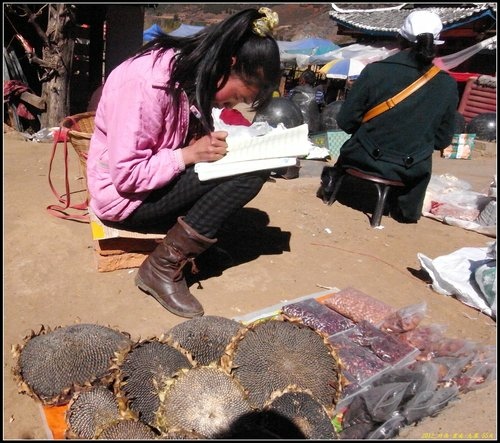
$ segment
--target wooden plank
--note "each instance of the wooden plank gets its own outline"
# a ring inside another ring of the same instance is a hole
[[[9,50],[9,54],[14,71],[17,79],[21,80],[21,81],[27,85],[28,85],[28,82],[26,77],[23,71],[16,54],[15,55],[15,51],[11,50],[10,52]]]
[[[29,92],[25,91],[20,95],[20,99],[25,102],[33,106],[38,109],[43,111],[46,107],[46,103],[45,100],[38,96]]]

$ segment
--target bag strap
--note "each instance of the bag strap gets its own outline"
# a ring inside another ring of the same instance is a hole
[[[60,127],[58,136],[54,135],[54,142],[49,165],[48,179],[51,190],[58,200],[63,206],[57,205],[50,205],[46,208],[49,214],[59,218],[83,222],[89,223],[90,221],[88,210],[88,197],[83,203],[71,205],[68,172],[68,149],[67,145],[69,128],[65,127]],[[59,194],[52,183],[51,174],[53,162],[57,150],[57,146],[62,140],[63,146],[64,167],[65,194]],[[82,211],[87,211],[83,214],[72,214],[68,212],[68,209],[72,209]]]
[[[391,98],[383,102],[369,110],[364,116],[362,120],[363,124],[382,113],[392,108],[402,101],[422,86],[439,72],[440,68],[434,65],[420,77],[415,81],[403,90]]]

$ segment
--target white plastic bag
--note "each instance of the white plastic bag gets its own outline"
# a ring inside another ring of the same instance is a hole
[[[428,272],[433,281],[432,286],[433,290],[443,295],[456,296],[458,300],[467,305],[475,308],[495,319],[496,319],[496,241],[488,247],[478,248],[466,247],[458,250],[451,254],[431,259],[420,252],[417,255],[422,267]],[[488,285],[488,294],[484,294],[479,286],[476,282],[475,272],[479,268],[486,264],[495,267],[495,281],[493,285]]]

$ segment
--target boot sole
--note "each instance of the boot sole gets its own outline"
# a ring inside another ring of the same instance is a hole
[[[203,316],[204,312],[203,310],[199,313],[187,313],[178,311],[174,308],[166,304],[162,298],[153,290],[143,283],[139,276],[140,275],[136,275],[135,280],[135,285],[141,290],[151,296],[157,301],[166,309],[175,315],[187,318],[191,318],[201,316]]]

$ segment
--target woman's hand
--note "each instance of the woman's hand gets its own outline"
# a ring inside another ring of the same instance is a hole
[[[212,162],[220,159],[226,155],[227,151],[227,145],[226,140],[228,133],[225,131],[215,131],[208,135],[204,136],[199,139],[190,141],[190,144],[182,149],[183,158],[186,166],[202,162]]]

